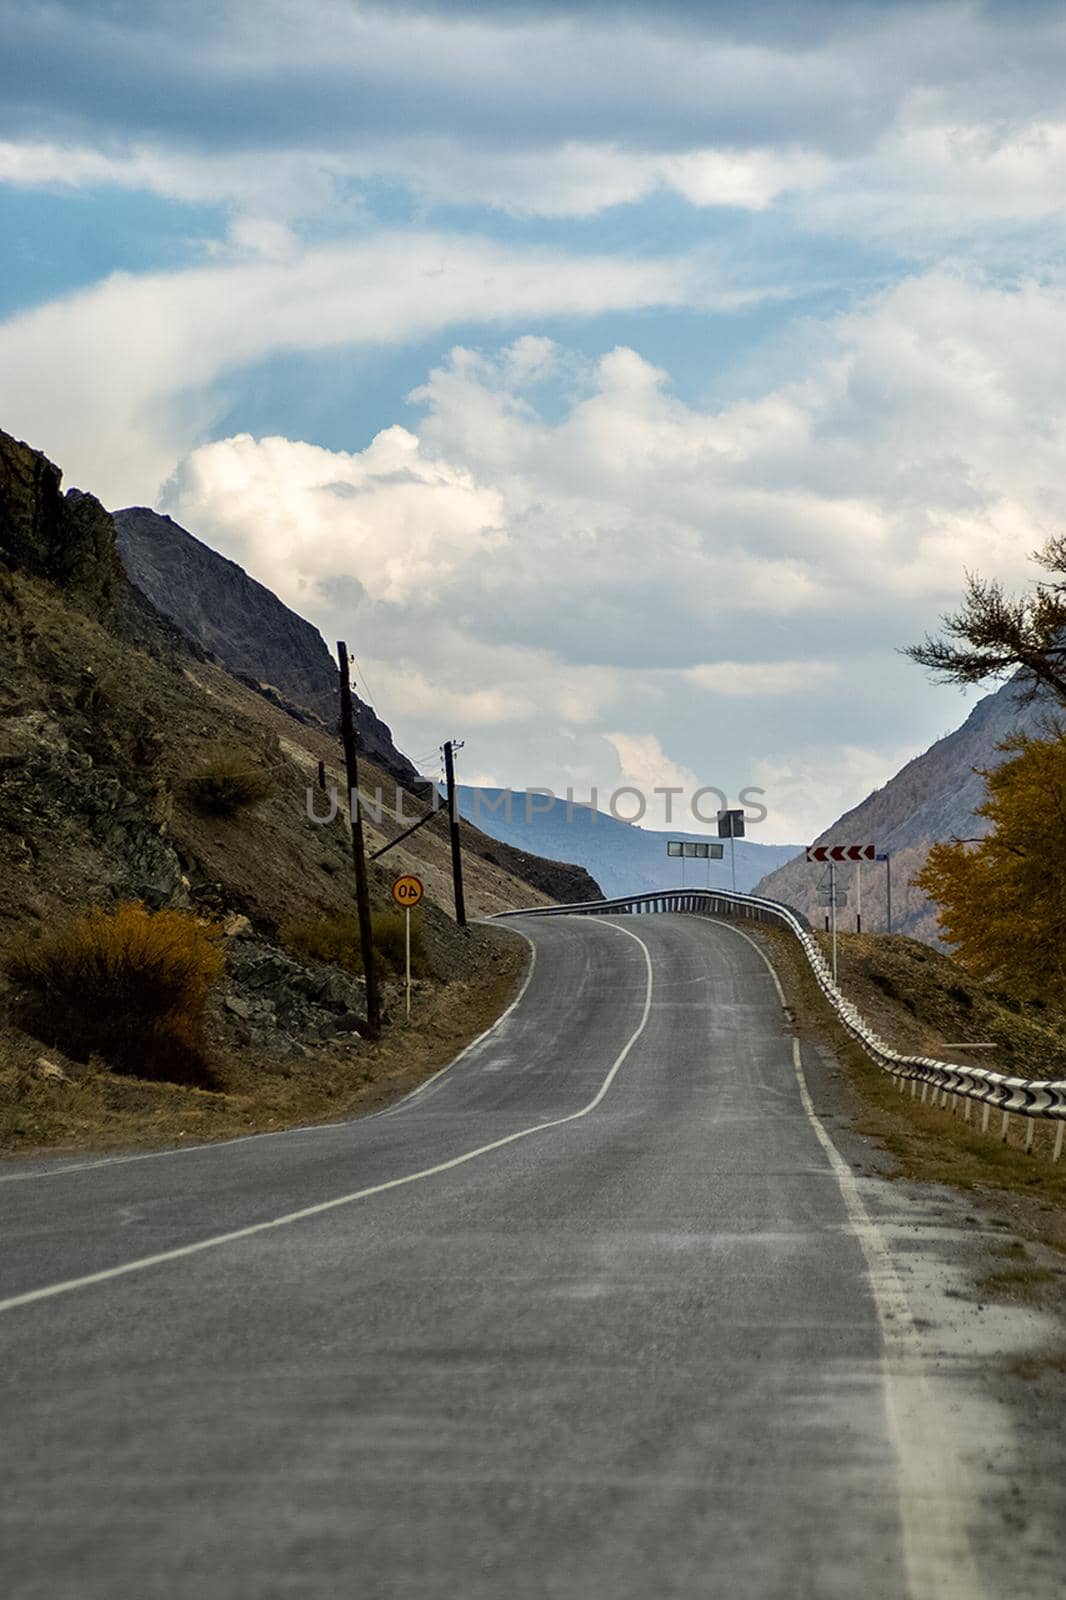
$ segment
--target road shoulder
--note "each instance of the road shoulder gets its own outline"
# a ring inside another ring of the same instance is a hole
[[[1062,1590],[1057,1530],[1061,1519],[1061,1487],[1066,1469],[1066,1391],[1066,1222],[1062,1204],[1066,1175],[1043,1156],[1026,1156],[941,1109],[916,1103],[864,1055],[831,1015],[793,941],[783,934],[760,929],[754,934],[781,980],[816,1113],[858,1180],[865,1205],[890,1248],[923,1341],[928,1369],[970,1403],[957,1405],[954,1416],[978,1419],[959,1440],[979,1492],[982,1516],[970,1535],[989,1593],[1056,1594]]]

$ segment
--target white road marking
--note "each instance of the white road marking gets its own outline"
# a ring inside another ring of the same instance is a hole
[[[921,1339],[889,1250],[865,1206],[853,1172],[836,1147],[814,1108],[803,1068],[799,1039],[792,1035],[793,1064],[804,1112],[825,1152],[864,1257],[882,1336],[881,1371],[886,1410],[894,1447],[905,1563],[911,1600],[980,1600],[983,1593],[961,1517],[961,1508],[974,1505],[973,1493],[957,1451],[951,1448],[951,1416],[926,1376]],[[770,958],[746,932],[724,921],[717,924],[740,936],[755,950],[770,972],[783,1008],[789,1011],[782,986]]]
[[[646,994],[639,1023],[615,1059],[594,1097],[582,1109],[561,1117],[537,1123],[438,1164],[398,1178],[392,1179],[261,1222],[133,1261],[0,1300],[0,1313],[100,1284],[318,1216],[369,1197],[444,1173],[483,1156],[536,1134],[569,1124],[588,1116],[601,1104],[621,1067],[645,1029],[651,1012],[653,989],[653,974],[650,953],[642,940],[628,929],[608,920],[607,925],[635,940],[643,952],[646,969]],[[475,1040],[464,1055],[481,1041]]]
[[[441,1078],[488,1038],[502,1025],[520,1003],[529,987],[536,964],[536,949],[531,939],[521,930],[508,927],[508,931],[525,940],[532,953],[521,987],[511,1003],[492,1024],[473,1040],[450,1062],[391,1105],[363,1116],[316,1124],[301,1125],[185,1146],[93,1159],[33,1172],[0,1174],[0,1184],[52,1178],[73,1173],[149,1160],[206,1152],[222,1151],[247,1142],[325,1131],[336,1131],[370,1122],[394,1114]]]

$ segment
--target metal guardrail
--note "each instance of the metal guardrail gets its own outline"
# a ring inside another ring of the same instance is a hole
[[[1030,1119],[1025,1148],[1032,1148],[1035,1118],[1057,1121],[1053,1160],[1061,1156],[1066,1120],[1066,1080],[1042,1080],[1008,1076],[989,1069],[952,1064],[926,1057],[908,1056],[896,1052],[868,1026],[857,1009],[840,991],[806,920],[791,908],[775,900],[716,889],[681,889],[564,905],[540,906],[520,912],[497,913],[497,919],[517,915],[590,915],[610,913],[637,914],[679,911],[713,916],[738,915],[784,928],[798,939],[818,985],[844,1027],[880,1067],[898,1080],[901,1091],[909,1080],[913,1098],[920,1083],[924,1102],[930,1091],[945,1105],[949,1095],[983,1105],[983,1129],[987,1130],[991,1110],[1003,1112],[1003,1134],[1005,1138],[1011,1113]]]

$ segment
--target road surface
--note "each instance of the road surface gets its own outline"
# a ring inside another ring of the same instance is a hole
[[[370,1119],[196,1149],[105,1160],[67,1157],[0,1168],[3,1481],[0,1574],[7,1600],[189,1600],[348,1597],[364,1600],[630,1600],[730,1596],[737,1600],[970,1597],[980,1593],[965,1534],[975,1506],[951,1444],[950,1417],[923,1370],[892,1262],[852,1178],[814,1113],[772,972],[753,944],[734,929],[693,916],[525,919],[536,953],[526,990],[502,1024],[418,1095]]]

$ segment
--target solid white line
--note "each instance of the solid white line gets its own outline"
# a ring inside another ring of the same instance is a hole
[[[538,1133],[566,1125],[586,1117],[600,1105],[629,1054],[646,1027],[652,1005],[653,977],[650,953],[642,940],[628,929],[611,922],[606,924],[634,939],[644,954],[646,973],[646,993],[640,1022],[613,1062],[595,1096],[582,1108],[565,1116],[538,1123],[415,1173],[383,1182],[261,1222],[100,1271],[0,1300],[0,1313],[36,1303],[232,1243],[333,1211],[359,1201],[448,1171]]]
[[[393,1104],[372,1113],[324,1123],[298,1125],[203,1143],[94,1159],[33,1172],[0,1174],[0,1184],[52,1178],[73,1173],[151,1160],[197,1153],[223,1151],[250,1142],[316,1132],[344,1130],[394,1114],[436,1082],[495,1032],[519,1005],[528,990],[536,964],[536,947],[532,939],[521,930],[507,926],[507,931],[525,940],[531,951],[531,958],[518,992],[513,1000],[494,1022],[466,1046],[455,1058]]]
[[[521,930],[510,927],[509,931],[524,939],[530,948],[531,956],[521,987],[513,1000],[501,1015],[487,1028],[459,1052],[457,1056],[418,1086],[392,1105],[357,1121],[365,1121],[393,1115],[422,1094],[460,1063],[496,1032],[522,1001],[531,983],[536,965],[537,951],[533,939]]]
[[[805,1076],[798,1036],[792,1035],[792,1062],[803,1110],[827,1158],[839,1188],[850,1224],[862,1251],[881,1332],[881,1375],[887,1418],[894,1448],[904,1554],[910,1600],[979,1600],[983,1593],[962,1518],[975,1501],[956,1447],[952,1448],[952,1415],[926,1376],[921,1338],[890,1252],[866,1207],[854,1175],[816,1113]],[[756,951],[772,976],[783,1007],[788,1008],[778,975],[768,956],[747,933],[730,923],[716,923],[741,937]]]

